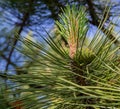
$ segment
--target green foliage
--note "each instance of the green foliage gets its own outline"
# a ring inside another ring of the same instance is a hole
[[[61,21],[56,23],[58,28],[57,33],[64,37],[68,45],[65,45],[59,41],[54,40],[48,33],[48,38],[41,37],[45,40],[45,46],[41,43],[35,42],[28,38],[24,39],[18,39],[23,45],[16,49],[20,51],[32,60],[32,64],[26,67],[27,63],[30,64],[26,60],[25,67],[21,69],[28,72],[25,74],[16,75],[7,77],[11,79],[9,80],[16,82],[16,87],[20,89],[14,92],[11,90],[7,91],[11,94],[20,94],[20,98],[18,98],[22,101],[24,109],[85,109],[106,109],[111,108],[120,109],[120,92],[119,88],[120,84],[119,79],[120,81],[119,56],[119,47],[113,45],[115,40],[112,41],[107,38],[102,38],[105,36],[101,33],[100,29],[104,25],[101,25],[93,38],[86,44],[87,36],[86,37],[88,25],[86,15],[84,7],[78,9],[74,5],[72,8],[69,5],[63,12],[65,13],[61,17]],[[23,96],[21,95],[26,92],[28,96]],[[28,49],[24,50],[23,51],[23,47]],[[29,86],[26,88],[24,88],[25,85]],[[106,35],[110,35],[110,33],[106,33]],[[111,29],[109,32],[113,31]]]
[[[4,93],[6,93],[4,91],[6,90],[0,89],[0,109],[6,109],[10,108],[10,105],[9,105],[6,97]]]
[[[75,5],[71,7],[69,6],[67,6],[67,9],[62,12],[64,13],[60,15],[61,20],[59,21],[61,22],[57,21],[56,23],[58,27],[58,33],[62,35],[62,37],[63,37],[67,40],[65,41],[71,40],[72,37],[74,37],[76,41],[77,39],[79,43],[80,40],[82,36],[83,38],[86,34],[87,30],[87,20],[86,16],[85,9],[84,7],[76,8]]]

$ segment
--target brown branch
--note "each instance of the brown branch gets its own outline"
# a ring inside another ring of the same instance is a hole
[[[25,14],[24,12],[22,23],[18,26],[20,26],[20,28],[18,32],[18,37],[17,39],[15,34],[14,38],[13,42],[14,41],[11,49],[8,56],[8,60],[7,58],[8,61],[6,65],[5,71],[7,71],[10,64],[12,55],[14,51],[16,44],[17,46],[18,38],[19,38],[21,33],[23,30],[24,26],[26,26],[26,22],[27,22],[30,16],[31,8],[31,7],[33,4],[34,0],[31,0],[31,2],[29,2],[29,9]]]
[[[1,54],[1,57],[7,61],[8,61],[8,58],[3,54]],[[11,61],[9,63],[13,66],[17,67],[16,66],[16,64]]]
[[[94,23],[94,25],[98,26],[99,24],[98,19],[99,19],[97,15],[96,14],[93,3],[91,0],[86,0],[86,1],[88,5],[90,15]]]
[[[7,62],[5,69],[5,75],[7,75],[7,73],[9,66],[11,62],[11,58],[14,51],[15,47],[16,46],[21,33],[22,32],[24,27],[26,26],[26,22],[27,22],[30,16],[30,14],[32,10],[32,8],[31,10],[34,0],[30,0],[29,5],[29,10],[28,8],[27,12],[23,13],[23,18],[22,22],[19,26],[20,28],[18,32],[18,36],[17,34],[18,38],[16,38],[16,35],[14,35],[13,44],[11,49],[8,55]],[[5,86],[7,90],[7,78],[5,78],[5,80],[6,86]],[[17,25],[16,24],[16,26],[17,26]]]
[[[11,49],[9,54],[8,57],[8,62],[5,69],[7,72],[11,59],[11,57],[14,51],[15,47],[17,44],[18,40],[16,37],[16,34],[14,37],[14,42]],[[29,17],[29,13],[27,13],[24,15],[23,22],[22,21],[21,26],[18,32],[18,38],[19,38],[20,35],[25,25],[25,24]]]

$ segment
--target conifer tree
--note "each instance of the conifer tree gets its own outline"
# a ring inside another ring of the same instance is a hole
[[[106,31],[106,37],[102,34],[101,29],[107,17],[102,21],[94,37],[89,40],[87,36],[88,26],[88,20],[86,16],[86,11],[84,7],[77,7],[73,6],[68,6],[63,10],[63,14],[60,15],[61,20],[56,22],[57,30],[57,34],[65,39],[66,43],[65,45],[62,41],[57,39],[55,40],[48,32],[48,38],[41,36],[44,39],[45,43],[32,41],[30,38],[20,38],[19,40],[23,46],[15,49],[21,52],[25,55],[32,61],[31,65],[27,60],[24,67],[19,70],[24,71],[28,72],[18,75],[7,75],[7,78],[16,84],[13,86],[9,86],[7,91],[8,99],[10,105],[17,108],[17,106],[27,109],[113,109],[111,108],[120,109],[120,89],[119,91],[120,81],[119,83],[120,77],[119,50],[119,46],[113,44],[116,40],[110,40],[107,36],[109,36],[114,27],[115,26],[108,26],[109,31],[110,32]],[[119,37],[116,38],[119,39]],[[29,66],[26,65],[29,64]]]

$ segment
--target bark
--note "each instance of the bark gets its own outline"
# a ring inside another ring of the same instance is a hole
[[[30,16],[30,12],[32,11],[31,8],[33,4],[34,0],[31,0],[29,3],[29,8],[27,12],[25,13],[23,13],[23,19],[21,24],[19,25],[20,29],[18,31],[18,36],[17,34],[18,38],[16,38],[16,35],[14,36],[13,43],[12,47],[9,53],[6,66],[5,70],[7,71],[10,64],[12,55],[14,51],[15,47],[16,46],[21,33],[22,32],[24,27],[26,26],[26,22],[28,21]]]
[[[14,35],[13,44],[11,49],[8,55],[8,56],[7,60],[6,58],[7,62],[5,69],[5,75],[7,75],[7,72],[9,68],[9,66],[11,63],[11,58],[15,48],[18,42],[19,36],[20,38],[21,33],[26,25],[26,22],[29,20],[30,14],[32,10],[32,8],[31,8],[34,2],[34,0],[30,0],[29,5],[27,12],[23,13],[23,19],[20,25],[19,24],[20,29],[18,31],[18,35],[16,35],[18,36]],[[7,88],[7,77],[5,80],[6,86],[6,90]]]

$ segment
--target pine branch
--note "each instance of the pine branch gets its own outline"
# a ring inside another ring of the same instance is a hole
[[[90,15],[92,19],[93,20],[89,22],[98,27],[100,23],[99,20],[100,22],[99,18],[96,13],[94,7],[92,0],[86,0],[87,3],[89,8]],[[100,29],[102,30],[104,34],[106,34],[105,31],[108,33],[109,31],[110,35],[105,35],[110,39],[115,41],[113,42],[117,45],[119,45],[120,43],[112,33],[110,33],[110,32],[107,28],[106,30],[104,26]]]

